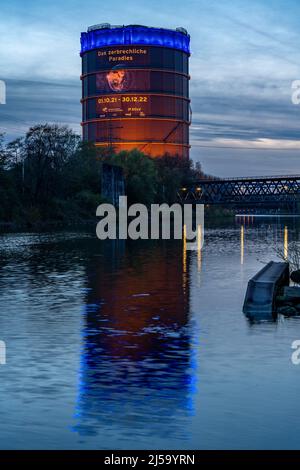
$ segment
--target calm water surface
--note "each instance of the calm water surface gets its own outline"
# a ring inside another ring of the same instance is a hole
[[[206,228],[203,252],[184,252],[182,242],[99,242],[92,233],[76,232],[33,234],[6,234],[0,236],[0,338],[7,344],[7,364],[0,366],[0,447],[4,449],[27,449],[36,448],[59,449],[135,449],[140,448],[173,449],[219,449],[300,448],[300,368],[291,364],[291,343],[300,337],[300,319],[280,319],[276,322],[250,322],[241,311],[248,280],[268,261],[276,258],[275,248],[284,248],[284,226],[288,226],[288,240],[298,239],[299,231],[294,219],[284,221],[264,220],[247,224],[242,229],[239,222],[225,227]]]

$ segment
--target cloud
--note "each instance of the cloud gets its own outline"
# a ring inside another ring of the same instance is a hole
[[[20,18],[8,18],[7,21],[0,21],[0,37],[5,39],[5,47],[1,47],[0,52],[1,74],[3,79],[14,78],[16,79],[55,80],[59,79],[66,80],[74,79],[80,75],[79,38],[78,36],[75,41],[72,34],[64,29],[59,30],[53,25],[46,27],[34,21],[30,21],[26,23]]]
[[[5,39],[5,46],[0,49],[1,77],[7,81],[7,105],[0,107],[0,124],[12,138],[25,131],[30,125],[40,122],[53,122],[66,123],[79,132],[81,119],[79,33],[90,24],[105,21],[112,23],[132,23],[149,24],[149,18],[155,10],[155,24],[168,27],[185,26],[191,34],[192,55],[190,61],[191,82],[190,87],[193,115],[191,130],[192,154],[193,158],[202,162],[205,171],[218,175],[298,172],[299,165],[298,152],[290,148],[299,148],[300,134],[300,107],[291,104],[291,82],[300,78],[300,61],[298,20],[300,11],[300,4],[294,0],[272,0],[272,6],[268,0],[254,0],[247,2],[240,0],[223,1],[189,0],[174,7],[173,2],[153,0],[151,6],[144,1],[129,0],[125,3],[118,0],[113,4],[103,4],[100,11],[98,2],[90,0],[87,9],[80,0],[51,1],[39,2],[30,0],[25,4],[17,0],[11,0],[9,5],[3,5],[0,21],[0,36]]]
[[[66,124],[73,128],[76,132],[81,133],[81,107],[80,100],[81,88],[79,79],[76,81],[65,81],[61,83],[18,80],[7,80],[7,104],[4,106],[0,106],[0,129],[5,131],[8,139],[12,139],[25,134],[29,127],[38,123],[52,123]]]

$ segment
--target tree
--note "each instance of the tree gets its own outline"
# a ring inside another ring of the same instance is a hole
[[[4,142],[4,137],[5,137],[4,133],[0,133],[0,170],[3,170],[5,166],[6,162],[6,150]]]
[[[9,168],[16,166],[21,163],[24,159],[25,158],[24,151],[24,138],[18,138],[13,141],[6,146],[7,162]]]
[[[122,151],[109,159],[109,162],[123,167],[126,184],[126,191],[129,203],[139,203],[150,204],[154,202],[156,197],[158,183],[156,166],[154,160],[144,154],[136,149],[129,151]]]
[[[8,170],[9,155],[7,151],[4,140],[4,134],[0,134],[0,198],[1,202],[0,207],[0,220],[8,221],[12,220],[17,217],[17,213],[19,208],[19,203],[17,191],[15,181],[12,175]]]
[[[82,191],[88,189],[96,194],[101,192],[101,162],[103,158],[103,151],[95,146],[94,144],[87,142],[80,142],[72,158],[67,161],[65,172],[65,188],[67,195]]]
[[[177,193],[179,188],[190,183],[200,177],[201,171],[198,167],[197,171],[193,167],[193,162],[190,160],[166,154],[160,158],[154,159],[158,170],[159,180],[159,187],[158,200],[171,204],[175,202],[177,198]]]
[[[179,188],[201,178],[209,178],[202,173],[200,163],[194,167],[191,161],[177,157],[165,155],[160,158],[152,158],[136,149],[115,154],[111,148],[100,148],[92,143],[84,142],[69,127],[50,124],[41,124],[30,128],[25,137],[17,139],[5,145],[4,135],[0,133],[0,220],[13,221],[17,219],[30,223],[45,220],[73,220],[81,221],[93,218],[97,207],[101,202],[101,179],[102,163],[106,162],[123,168],[129,205],[135,203],[153,204],[166,202],[172,204],[176,201]]]
[[[62,182],[62,174],[66,164],[71,159],[78,147],[80,139],[79,136],[74,133],[66,126],[62,126],[45,124],[35,126],[29,129],[24,141],[24,146],[25,158],[24,162],[25,174],[25,186],[30,195],[31,199],[33,203],[46,203],[49,198],[59,194]]]

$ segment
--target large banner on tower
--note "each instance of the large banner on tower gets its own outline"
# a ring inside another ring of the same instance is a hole
[[[186,38],[185,34],[177,31],[161,36],[162,32],[150,29],[141,33],[139,28],[132,27],[136,44],[129,44],[128,30],[124,28],[109,30],[93,31],[83,38],[84,51],[82,53],[82,92],[84,139],[103,145],[107,142],[119,148],[125,149],[138,147],[150,153],[188,154],[189,102],[189,85],[188,62],[189,55],[183,44]],[[120,45],[113,44],[114,41],[120,41]]]

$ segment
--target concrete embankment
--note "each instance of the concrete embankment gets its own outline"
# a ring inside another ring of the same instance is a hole
[[[289,264],[284,262],[275,262],[271,261],[263,268],[251,279],[249,281],[243,308],[244,313],[251,317],[270,318],[274,317],[276,314],[276,298],[281,288],[289,285]]]

